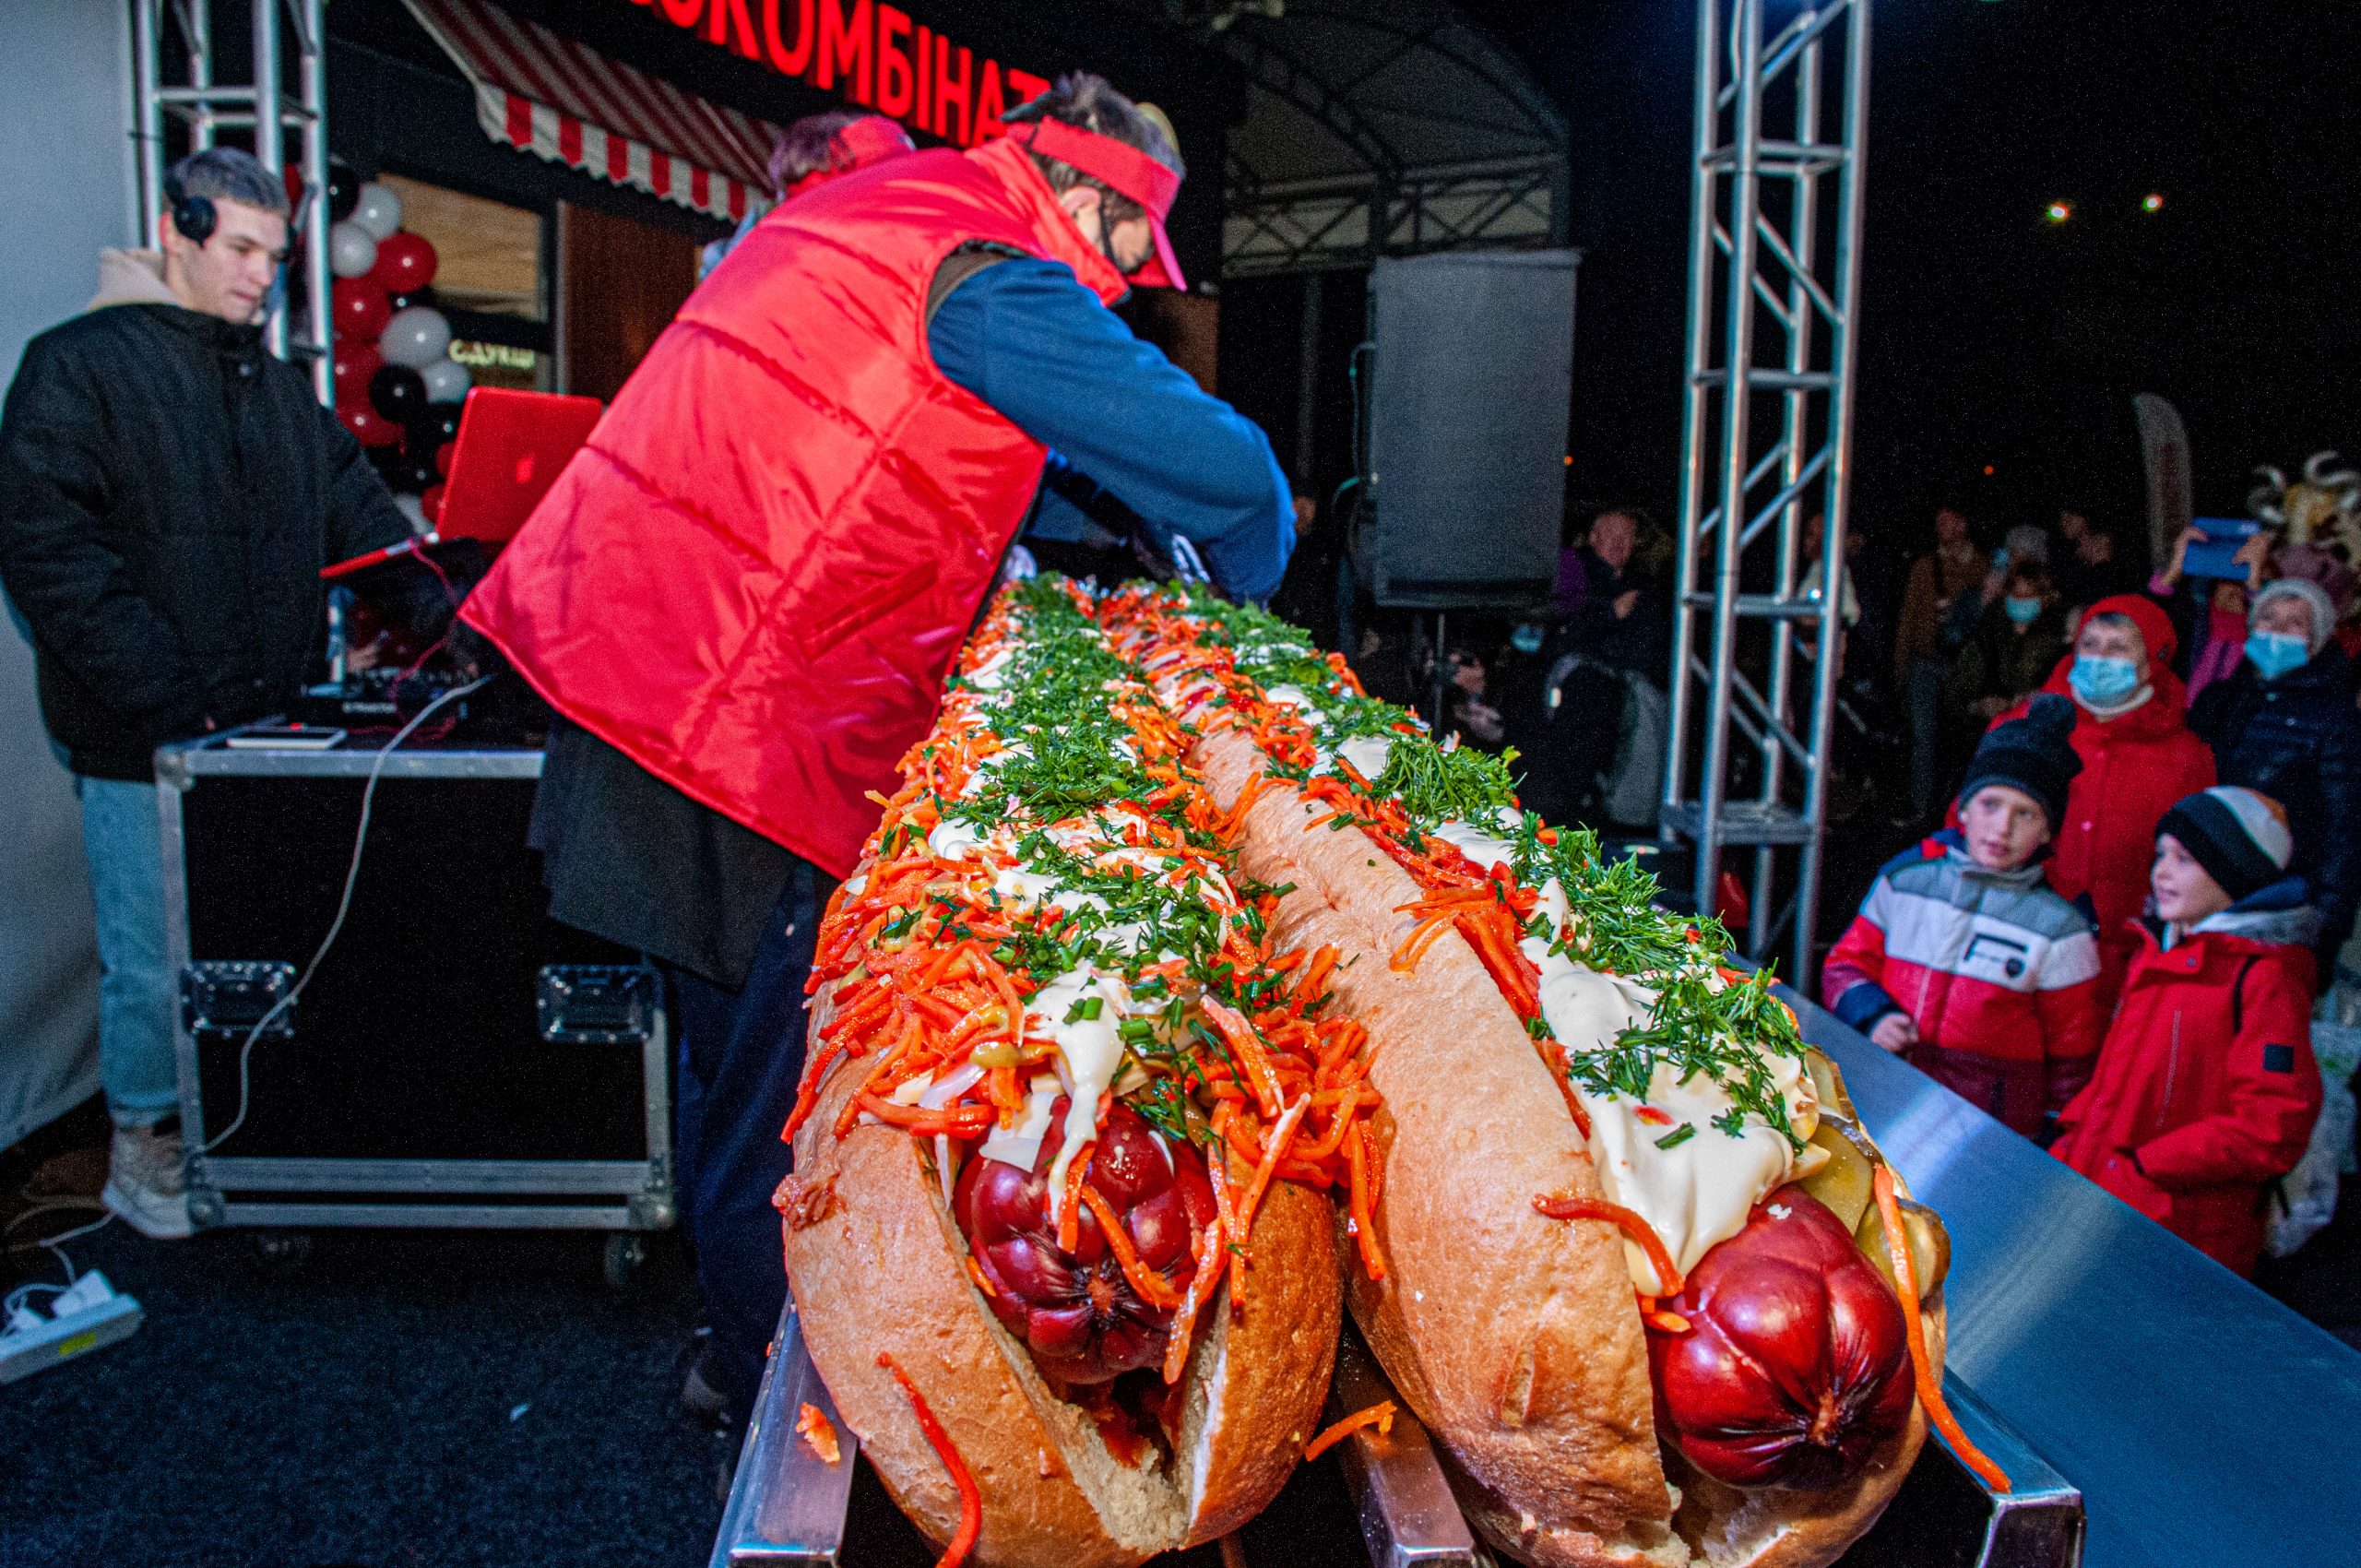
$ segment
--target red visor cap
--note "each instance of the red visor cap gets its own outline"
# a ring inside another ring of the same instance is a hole
[[[1154,239],[1154,252],[1129,281],[1140,286],[1185,291],[1186,284],[1166,228],[1166,220],[1180,186],[1180,174],[1150,155],[1112,137],[1049,118],[1014,126],[1009,134],[1039,156],[1056,159],[1097,180],[1138,204],[1146,213]]]

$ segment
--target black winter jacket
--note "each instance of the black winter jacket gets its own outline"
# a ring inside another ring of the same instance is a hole
[[[100,307],[42,334],[28,346],[0,416],[0,579],[32,634],[44,721],[79,775],[147,780],[157,744],[275,711],[299,688],[323,615],[322,565],[409,538],[411,529],[352,437],[314,400],[308,376],[264,351],[259,330],[161,303]]]
[[[2190,727],[2214,752],[2221,784],[2250,787],[2276,800],[2287,813],[2294,849],[2293,867],[2309,882],[2321,921],[2322,980],[2331,974],[2334,954],[2350,932],[2361,897],[2361,709],[2355,707],[2353,666],[2332,644],[2299,669],[2266,683],[2249,659],[2201,693],[2189,716]]]

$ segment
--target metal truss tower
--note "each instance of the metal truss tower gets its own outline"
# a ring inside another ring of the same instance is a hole
[[[1697,907],[1714,909],[1726,849],[1754,850],[1747,951],[1760,959],[1787,932],[1794,945],[1789,980],[1810,982],[1842,636],[1842,568],[1849,486],[1869,42],[1869,0],[1805,4],[1766,38],[1768,0],[1699,0],[1685,413],[1668,753],[1661,822],[1664,837],[1694,845]],[[1821,557],[1802,581],[1804,527],[1814,511],[1826,517]],[[1794,885],[1783,909],[1774,902],[1782,849],[1793,849]]]
[[[275,173],[287,165],[287,133],[294,132],[304,193],[291,239],[300,251],[310,307],[303,323],[291,325],[284,303],[274,310],[267,327],[273,352],[307,361],[320,402],[331,403],[327,181],[324,0],[251,0],[251,84],[226,86],[216,79],[211,0],[133,0],[135,134],[138,153],[140,216],[143,242],[154,242],[162,231],[167,115],[185,125],[191,150],[213,146],[223,129],[250,131],[256,158]],[[264,136],[257,127],[268,116],[279,134]]]

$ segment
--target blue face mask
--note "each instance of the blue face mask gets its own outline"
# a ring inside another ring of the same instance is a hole
[[[2285,633],[2258,631],[2250,635],[2245,645],[2246,658],[2254,664],[2264,680],[2273,680],[2308,663],[2312,653],[2307,639]]]
[[[2077,656],[2069,674],[2070,686],[2087,707],[2113,707],[2132,695],[2140,686],[2138,669],[2133,660],[2117,657]]]
[[[2021,625],[2028,625],[2038,617],[2043,608],[2043,602],[2040,599],[2011,596],[2003,600],[2004,611],[2010,622]]]

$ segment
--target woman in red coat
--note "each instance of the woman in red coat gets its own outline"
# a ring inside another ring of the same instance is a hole
[[[2239,1274],[2250,1273],[2264,1243],[2270,1186],[2302,1158],[2323,1099],[2309,1039],[2315,920],[2300,876],[2284,875],[2292,843],[2276,803],[2248,789],[2224,787],[2201,791],[2177,804],[2160,822],[2153,877],[2156,917],[2139,925],[2142,941],[2091,1083],[2065,1108],[2053,1154],[2120,1199]]]
[[[2215,782],[2213,753],[2186,727],[2181,683],[2169,668],[2177,639],[2165,612],[2142,595],[2121,595],[2101,600],[2082,615],[2072,652],[2058,665],[2042,689],[2070,696],[2078,712],[2070,741],[2083,766],[2071,784],[2048,870],[2050,885],[2070,900],[2088,894],[2102,957],[2098,1004],[2103,1018],[2112,1009],[2142,939],[2132,923],[2145,905],[2155,823],[2176,802]],[[2030,697],[1994,720],[1994,727],[2024,715]]]

